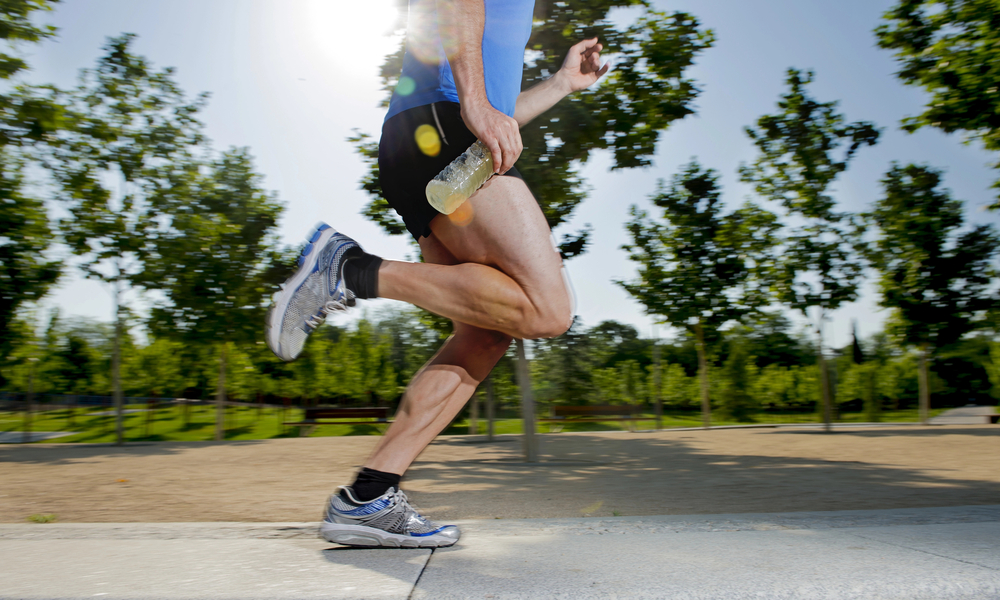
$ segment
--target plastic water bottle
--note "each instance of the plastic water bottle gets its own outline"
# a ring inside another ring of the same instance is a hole
[[[492,154],[481,141],[477,141],[461,155],[455,159],[427,184],[425,191],[428,201],[435,209],[444,214],[451,214],[483,185],[494,174]]]

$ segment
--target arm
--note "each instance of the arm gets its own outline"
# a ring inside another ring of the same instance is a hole
[[[483,0],[438,0],[436,4],[439,28],[444,46],[449,49],[449,60],[461,106],[461,115],[466,125],[492,153],[495,173],[503,173],[510,169],[521,153],[522,147],[520,135],[516,121],[493,108],[486,95],[482,56],[482,41],[485,22],[485,10]]]
[[[603,47],[595,37],[578,43],[570,49],[560,70],[553,76],[524,91],[518,96],[514,117],[519,126],[523,126],[553,106],[566,95],[587,88],[607,72],[609,65],[600,66],[600,52]]]

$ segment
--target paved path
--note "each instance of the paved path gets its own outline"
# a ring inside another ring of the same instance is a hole
[[[901,599],[1000,598],[1000,505],[980,506],[863,511],[527,520],[464,521],[464,537],[454,548],[437,550],[360,550],[337,547],[315,538],[315,524],[188,523],[184,524],[0,524],[0,598],[165,598],[533,598],[810,599],[897,598]]]
[[[997,407],[993,406],[967,406],[949,410],[942,413],[936,417],[930,419],[930,424],[937,425],[957,425],[980,424],[986,424],[990,423],[990,415],[997,415]]]
[[[29,433],[31,442],[50,440],[65,436],[74,435],[79,432],[43,432],[37,431]],[[21,431],[14,431],[12,432],[0,432],[0,444],[20,444],[24,442],[24,433]]]

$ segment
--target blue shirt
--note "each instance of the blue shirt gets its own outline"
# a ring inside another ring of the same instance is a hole
[[[386,120],[405,110],[441,101],[459,102],[453,74],[438,29],[434,0],[410,0],[409,7],[406,48],[400,79],[390,101]],[[482,45],[485,87],[487,97],[493,108],[512,117],[520,91],[525,47],[531,32],[534,0],[485,0],[485,22]]]

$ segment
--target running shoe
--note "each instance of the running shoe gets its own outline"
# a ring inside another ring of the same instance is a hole
[[[354,240],[338,232],[324,223],[319,223],[309,234],[307,243],[298,260],[298,271],[281,286],[281,290],[275,293],[266,318],[266,342],[275,355],[286,361],[294,360],[301,352],[307,338],[325,319],[331,312],[344,311],[355,304],[355,294],[346,288],[343,275],[343,267],[349,250],[360,247]]]
[[[403,492],[393,487],[376,499],[366,502],[355,500],[351,487],[341,487],[342,492],[331,495],[326,513],[320,529],[322,537],[330,542],[350,546],[373,547],[431,548],[451,546],[457,542],[460,536],[460,530],[454,525],[440,526],[427,520],[414,509]]]

